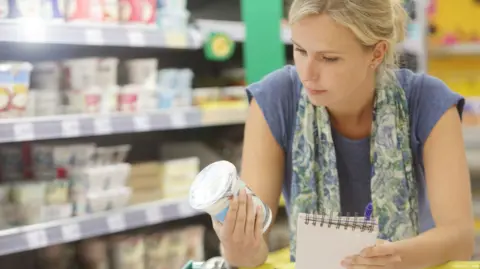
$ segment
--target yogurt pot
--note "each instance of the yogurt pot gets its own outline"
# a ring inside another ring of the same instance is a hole
[[[206,212],[219,222],[223,223],[229,208],[229,197],[238,195],[240,190],[246,189],[247,194],[252,194],[252,199],[254,203],[255,207],[260,206],[263,211],[264,218],[263,223],[263,233],[267,230],[271,223],[272,219],[272,213],[270,208],[258,197],[252,191],[239,177],[236,169],[234,165],[227,161],[219,161],[211,164],[204,168],[195,178],[190,188],[189,199],[190,204],[194,209]]]

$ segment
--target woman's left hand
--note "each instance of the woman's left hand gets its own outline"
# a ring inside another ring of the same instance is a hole
[[[375,246],[366,248],[361,251],[360,254],[347,257],[343,260],[341,264],[344,268],[351,269],[395,269],[397,265],[401,262],[401,258],[395,250],[394,245],[390,242],[382,240],[378,240]]]

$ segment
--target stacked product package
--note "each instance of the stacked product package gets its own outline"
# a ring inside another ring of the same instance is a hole
[[[159,148],[159,161],[137,162],[132,164],[125,162],[131,148],[129,144],[112,146],[98,146],[92,143],[69,144],[48,142],[16,145],[3,145],[0,149],[0,229],[32,224],[122,208],[129,205],[158,201],[164,199],[186,199],[191,183],[202,167],[211,162],[221,159],[230,159],[239,167],[241,156],[241,144],[223,142],[212,145],[192,141],[188,142],[162,144]]]
[[[59,62],[39,62],[35,63],[19,62],[0,62],[0,118],[9,118],[47,116],[69,114],[88,114],[133,113],[180,107],[187,107],[196,106],[208,110],[220,108],[225,108],[225,113],[208,113],[204,114],[206,124],[210,121],[218,122],[222,120],[228,121],[244,119],[247,105],[243,82],[243,76],[234,70],[219,77],[202,77],[198,78],[200,85],[222,85],[215,87],[208,87],[192,88],[194,76],[192,69],[167,68],[158,70],[158,60],[154,58],[131,59],[122,61],[113,57],[105,58],[91,57],[87,58],[70,59]]]
[[[19,117],[24,116],[27,112],[28,100],[30,84],[30,75],[32,68],[32,64],[25,62],[4,62],[0,64],[0,118]]]
[[[162,199],[171,199],[184,198],[188,197],[188,190],[195,176],[199,171],[199,158],[195,157],[188,157],[184,158],[178,158],[161,161],[157,161],[136,163],[132,165],[131,175],[128,186],[133,190],[131,201],[132,204],[144,203]]]
[[[77,244],[65,244],[47,247],[38,251],[38,269],[70,269],[74,268],[89,269],[163,269],[180,268],[189,260],[195,260],[200,261],[205,259],[204,250],[204,234],[205,230],[203,226],[192,225],[182,228],[168,229],[163,229],[154,232],[144,231],[125,233],[117,235],[89,239],[81,241]]]
[[[143,26],[152,26],[169,27],[174,26],[176,30],[180,27],[185,31],[188,24],[189,14],[186,10],[186,0],[27,0],[10,0],[0,2],[0,20],[6,20],[10,21],[19,20],[23,21],[30,20],[50,22],[92,24],[100,25],[103,24],[123,24]]]
[[[191,106],[191,99],[193,72],[189,69],[169,69],[157,70],[158,63],[157,59],[149,58],[128,60],[121,62],[116,58],[83,58],[67,60],[62,62],[44,62],[34,64],[31,76],[31,88],[27,95],[28,102],[26,106],[24,115],[33,116],[46,116],[60,114],[105,113],[120,112],[127,112],[131,113],[183,106]]]
[[[242,143],[229,141],[222,139],[223,140],[206,143],[198,141],[171,142],[160,144],[158,148],[158,154],[160,161],[141,162],[133,163],[129,180],[128,185],[132,190],[132,196],[130,202],[133,204],[143,203],[163,199],[171,199],[184,198],[188,197],[190,187],[195,177],[200,171],[204,167],[211,163],[222,159],[231,161],[240,169]]]
[[[39,143],[37,144],[24,144],[20,146],[5,146],[0,149],[1,182],[0,187],[0,197],[1,201],[0,210],[0,228],[6,228],[37,223],[125,207],[128,203],[132,190],[127,186],[130,172],[130,164],[124,162],[130,149],[130,145],[122,145],[106,147],[98,147],[93,144],[61,144]]]
[[[187,0],[159,0],[157,7],[157,22],[158,26],[169,31],[179,33],[188,31],[188,21],[190,17],[190,13],[187,9]]]

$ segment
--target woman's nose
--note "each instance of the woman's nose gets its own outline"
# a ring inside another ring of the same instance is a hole
[[[313,59],[308,59],[304,70],[305,74],[305,80],[313,81],[317,80],[319,76],[318,67],[316,63]]]

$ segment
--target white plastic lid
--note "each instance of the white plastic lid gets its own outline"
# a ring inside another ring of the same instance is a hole
[[[218,161],[207,166],[196,176],[190,188],[189,201],[191,206],[195,209],[202,210],[210,206],[228,194],[229,188],[233,183],[231,181],[235,178],[232,175],[236,176],[236,169],[234,165],[227,161]]]

